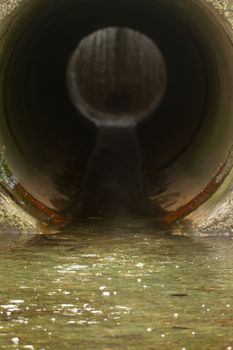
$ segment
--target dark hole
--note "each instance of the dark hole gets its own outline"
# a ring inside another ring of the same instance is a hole
[[[107,103],[107,107],[110,112],[113,112],[117,114],[121,114],[123,113],[130,112],[131,108],[131,98],[128,94],[124,93],[112,93],[108,95]]]

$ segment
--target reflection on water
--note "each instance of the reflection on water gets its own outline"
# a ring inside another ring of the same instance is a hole
[[[233,349],[233,261],[232,257],[233,243],[232,237],[191,237],[172,236],[162,232],[154,232],[150,227],[133,225],[127,229],[104,227],[99,223],[99,229],[84,226],[75,232],[68,232],[57,235],[34,236],[12,235],[2,233],[0,237],[0,349],[86,349],[90,350],[139,349],[151,350],[162,349],[228,349]]]

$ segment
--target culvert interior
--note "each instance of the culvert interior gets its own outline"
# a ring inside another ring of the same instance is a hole
[[[0,131],[2,158],[6,167],[7,179],[3,176],[2,183],[19,202],[24,202],[33,214],[52,221],[69,219],[74,220],[77,214],[73,208],[78,208],[80,190],[82,186],[90,158],[95,148],[98,133],[95,125],[77,110],[71,100],[67,86],[67,69],[70,58],[79,43],[88,35],[104,28],[126,28],[141,33],[157,44],[166,65],[167,82],[163,98],[158,107],[144,120],[137,124],[136,131],[140,150],[143,191],[148,207],[149,214],[159,221],[170,223],[188,214],[212,195],[221,184],[231,166],[231,158],[233,123],[233,101],[232,97],[233,85],[233,50],[229,32],[220,19],[204,1],[181,0],[111,1],[84,1],[64,0],[54,1],[34,0],[18,8],[10,20],[2,28],[2,36],[0,70]]]

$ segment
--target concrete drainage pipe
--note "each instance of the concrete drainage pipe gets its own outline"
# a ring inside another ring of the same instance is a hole
[[[84,0],[30,0],[25,1],[3,0],[0,5],[0,113],[1,181],[2,187],[26,211],[39,220],[54,223],[64,223],[76,220],[78,215],[73,209],[78,207],[80,189],[83,183],[87,167],[96,142],[96,127],[92,121],[84,118],[81,112],[77,110],[71,100],[67,86],[67,69],[70,58],[80,42],[91,34],[106,28],[126,28],[139,33],[158,46],[166,66],[166,88],[159,106],[146,118],[137,123],[136,131],[140,147],[141,167],[141,178],[149,215],[157,223],[167,225],[185,219],[200,227],[209,229],[212,222],[217,228],[221,220],[227,217],[226,229],[230,229],[231,198],[233,155],[233,52],[230,2],[198,0],[110,0]],[[111,41],[101,45],[104,53],[111,49]],[[93,59],[92,64],[98,64],[98,70],[109,65]],[[153,68],[153,58],[149,61]]]

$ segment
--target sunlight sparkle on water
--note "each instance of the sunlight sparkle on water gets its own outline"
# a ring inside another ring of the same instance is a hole
[[[67,350],[73,349],[71,344],[85,344],[85,349],[98,350],[108,348],[114,350],[125,348],[137,350],[149,350],[153,348],[170,350],[173,343],[177,345],[174,350],[185,349],[190,350],[203,349],[203,344],[211,344],[206,350],[232,349],[232,319],[233,261],[232,257],[233,243],[231,238],[214,238],[214,243],[205,238],[193,239],[189,238],[149,235],[138,234],[104,235],[89,233],[85,231],[85,235],[57,236],[48,239],[43,237],[29,239],[26,243],[12,241],[12,246],[7,242],[7,250],[3,242],[0,246],[0,295],[1,299],[0,312],[0,350],[12,347],[23,349],[59,349],[62,344],[67,344]],[[13,344],[14,337],[19,339],[19,345]]]

